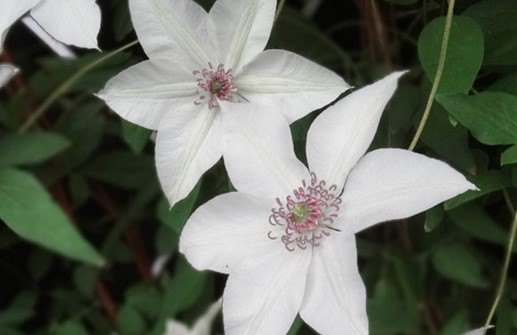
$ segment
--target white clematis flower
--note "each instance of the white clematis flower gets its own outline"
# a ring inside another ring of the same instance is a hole
[[[488,326],[483,327],[473,330],[469,331],[463,334],[464,335],[485,335],[486,331],[491,328],[493,328],[494,327],[490,325]]]
[[[275,10],[276,0],[217,0],[208,14],[192,0],[130,0],[129,4],[134,27],[144,50],[150,59],[134,66],[121,73],[110,81],[99,95],[119,115],[130,122],[158,131],[156,142],[156,160],[158,176],[171,206],[188,195],[202,174],[220,159],[225,142],[223,138],[223,115],[233,113],[236,105],[263,105],[262,109],[272,109],[292,122],[329,103],[349,87],[341,78],[332,72],[298,55],[282,50],[264,50],[272,28]]]
[[[180,239],[180,250],[196,269],[230,273],[223,297],[223,312],[226,335],[269,334],[286,334],[298,312],[306,323],[322,334],[368,335],[365,288],[359,275],[354,234],[380,222],[408,217],[475,187],[462,175],[443,162],[402,149],[381,149],[365,154],[373,138],[383,110],[395,90],[401,73],[394,73],[371,85],[354,92],[323,112],[311,125],[307,138],[308,169],[295,158],[289,126],[273,113],[257,116],[261,111],[251,108],[226,116],[225,125],[231,147],[224,155],[230,179],[238,191],[218,196],[196,210],[186,224]]]
[[[57,40],[63,43],[85,48],[98,48],[97,39],[97,35],[100,29],[101,15],[99,7],[96,5],[95,0],[1,0],[0,9],[0,30],[1,42],[3,43],[9,27],[24,14],[29,11],[31,15],[45,31]]]
[[[182,323],[174,320],[167,321],[166,331],[164,335],[211,335],[211,326],[214,319],[217,315],[221,309],[222,305],[221,299],[212,304],[207,310],[204,315],[199,318],[195,323],[191,329],[190,329]]]

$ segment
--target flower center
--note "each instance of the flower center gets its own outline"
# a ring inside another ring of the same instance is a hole
[[[198,87],[203,90],[198,90],[199,98],[194,103],[197,105],[201,104],[204,100],[208,98],[208,105],[210,109],[215,109],[219,108],[218,100],[223,100],[230,101],[237,90],[233,83],[232,69],[225,71],[223,64],[220,64],[215,70],[210,62],[208,63],[209,67],[201,70],[196,70],[192,73],[199,78],[197,78]]]
[[[333,226],[340,208],[341,200],[337,194],[338,190],[336,184],[326,188],[326,182],[322,180],[318,181],[316,175],[312,172],[310,184],[302,179],[302,186],[294,190],[292,195],[287,195],[285,202],[278,198],[276,200],[278,207],[272,208],[269,223],[276,228],[268,233],[268,237],[273,240],[280,239],[288,251],[294,251],[296,248],[305,249],[309,246],[317,247],[325,236],[329,236],[332,231],[340,231]]]

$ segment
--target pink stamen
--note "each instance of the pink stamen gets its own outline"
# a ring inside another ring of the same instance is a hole
[[[200,105],[206,97],[204,91],[208,94],[208,105],[210,109],[215,109],[219,108],[219,100],[229,101],[232,97],[233,94],[237,92],[237,88],[233,84],[233,80],[232,69],[225,71],[224,67],[221,63],[215,70],[210,62],[209,64],[209,69],[205,68],[201,70],[197,70],[193,71],[193,75],[198,76],[197,84],[204,92],[201,92],[198,99],[193,104]]]
[[[337,186],[333,185],[327,188],[325,181],[318,181],[316,175],[312,172],[310,184],[303,180],[302,186],[294,190],[292,195],[286,197],[285,203],[279,198],[276,199],[278,207],[271,209],[272,213],[269,218],[269,223],[275,227],[283,227],[281,235],[275,235],[275,231],[268,232],[268,237],[272,240],[280,239],[288,251],[294,251],[297,247],[304,250],[309,246],[316,247],[320,245],[321,241],[325,236],[329,236],[332,231],[340,231],[333,227],[334,221],[337,217],[340,208],[341,200],[337,194],[338,190]]]

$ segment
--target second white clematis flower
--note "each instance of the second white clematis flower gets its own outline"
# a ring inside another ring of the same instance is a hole
[[[408,217],[475,187],[462,175],[443,162],[403,149],[381,149],[365,154],[374,136],[383,110],[396,88],[400,73],[394,73],[371,85],[356,91],[321,113],[311,125],[307,138],[308,169],[295,157],[288,125],[272,113],[256,117],[261,111],[249,108],[228,116],[225,122],[231,147],[224,155],[230,179],[238,191],[218,196],[196,210],[186,224],[180,239],[180,250],[198,270],[208,269],[229,274],[223,298],[223,312],[226,335],[286,334],[297,313],[320,334],[368,335],[365,288],[359,275],[354,234],[380,222]]]
[[[140,41],[149,59],[134,66],[121,73],[110,81],[99,95],[119,115],[130,122],[158,131],[156,142],[156,162],[159,179],[171,206],[188,195],[202,174],[221,158],[223,148],[226,144],[223,131],[224,114],[233,113],[236,105],[263,105],[262,109],[272,109],[292,122],[329,103],[349,87],[341,78],[332,72],[298,55],[282,50],[264,50],[272,28],[277,0],[216,0],[209,13],[191,0],[129,0],[132,22]]]

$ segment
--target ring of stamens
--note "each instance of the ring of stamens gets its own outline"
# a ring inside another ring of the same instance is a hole
[[[196,70],[192,72],[197,78],[197,86],[203,90],[198,91],[199,97],[193,104],[199,105],[208,97],[208,105],[209,109],[215,109],[219,108],[219,100],[229,101],[232,97],[233,94],[237,92],[237,88],[233,85],[233,74],[231,69],[225,71],[223,64],[219,64],[215,70],[211,63],[208,63],[209,68],[205,68],[201,70]]]
[[[269,223],[275,227],[282,227],[280,235],[278,229],[273,230],[268,233],[268,237],[272,240],[280,240],[288,251],[294,251],[296,248],[305,249],[309,246],[315,247],[319,246],[321,241],[325,236],[329,236],[332,231],[340,231],[333,226],[334,221],[337,217],[340,208],[341,200],[338,195],[338,189],[336,185],[326,186],[326,182],[322,180],[319,181],[314,173],[311,173],[311,179],[309,183],[302,179],[302,186],[294,190],[292,195],[288,195],[284,202],[280,198],[276,198],[276,202],[279,207],[272,208]]]

